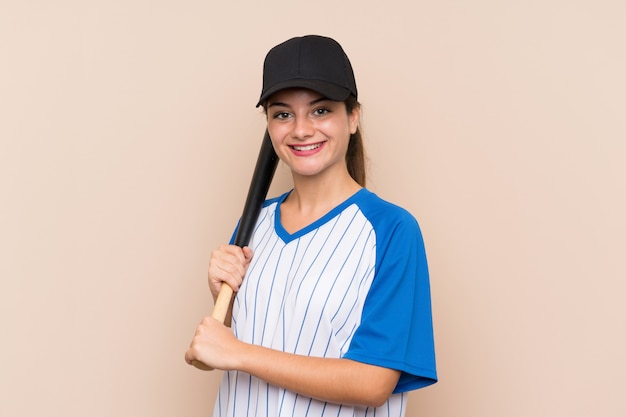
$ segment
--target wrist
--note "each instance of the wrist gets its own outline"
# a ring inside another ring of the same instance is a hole
[[[252,354],[251,349],[253,351],[254,345],[235,339],[234,343],[231,350],[230,361],[230,365],[227,370],[240,371],[251,373],[249,369],[249,359]]]

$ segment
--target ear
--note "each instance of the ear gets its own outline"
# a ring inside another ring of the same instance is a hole
[[[356,106],[348,116],[349,119],[350,131],[351,134],[355,134],[357,130],[359,124],[360,118],[360,106]]]

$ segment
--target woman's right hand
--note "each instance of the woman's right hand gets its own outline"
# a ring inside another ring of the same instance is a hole
[[[226,283],[232,288],[234,292],[238,291],[242,283],[245,274],[252,258],[253,254],[252,250],[248,247],[241,248],[235,245],[230,245],[224,244],[212,252],[209,263],[208,279],[211,292],[214,299],[216,299],[221,287],[222,283]]]

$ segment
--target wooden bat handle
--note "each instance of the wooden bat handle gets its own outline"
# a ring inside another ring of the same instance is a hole
[[[211,317],[217,320],[223,324],[229,309],[231,301],[232,301],[233,291],[231,287],[225,283],[222,283],[220,290],[215,302]]]
[[[223,324],[225,320],[232,298],[233,294],[233,290],[228,284],[222,283],[221,287],[215,302],[211,317],[217,320]],[[201,370],[209,371],[214,369],[199,361],[195,360],[191,362],[193,366]]]

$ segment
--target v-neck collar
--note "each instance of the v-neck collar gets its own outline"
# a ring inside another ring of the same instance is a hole
[[[308,225],[298,230],[293,233],[289,233],[283,226],[281,220],[281,214],[280,207],[293,190],[290,191],[282,195],[277,201],[275,208],[275,214],[274,218],[275,224],[275,229],[278,236],[286,243],[288,243],[301,237],[322,226],[334,218],[347,207],[354,203],[361,194],[369,192],[365,188],[361,188],[355,193],[347,199],[332,209],[320,218]]]

